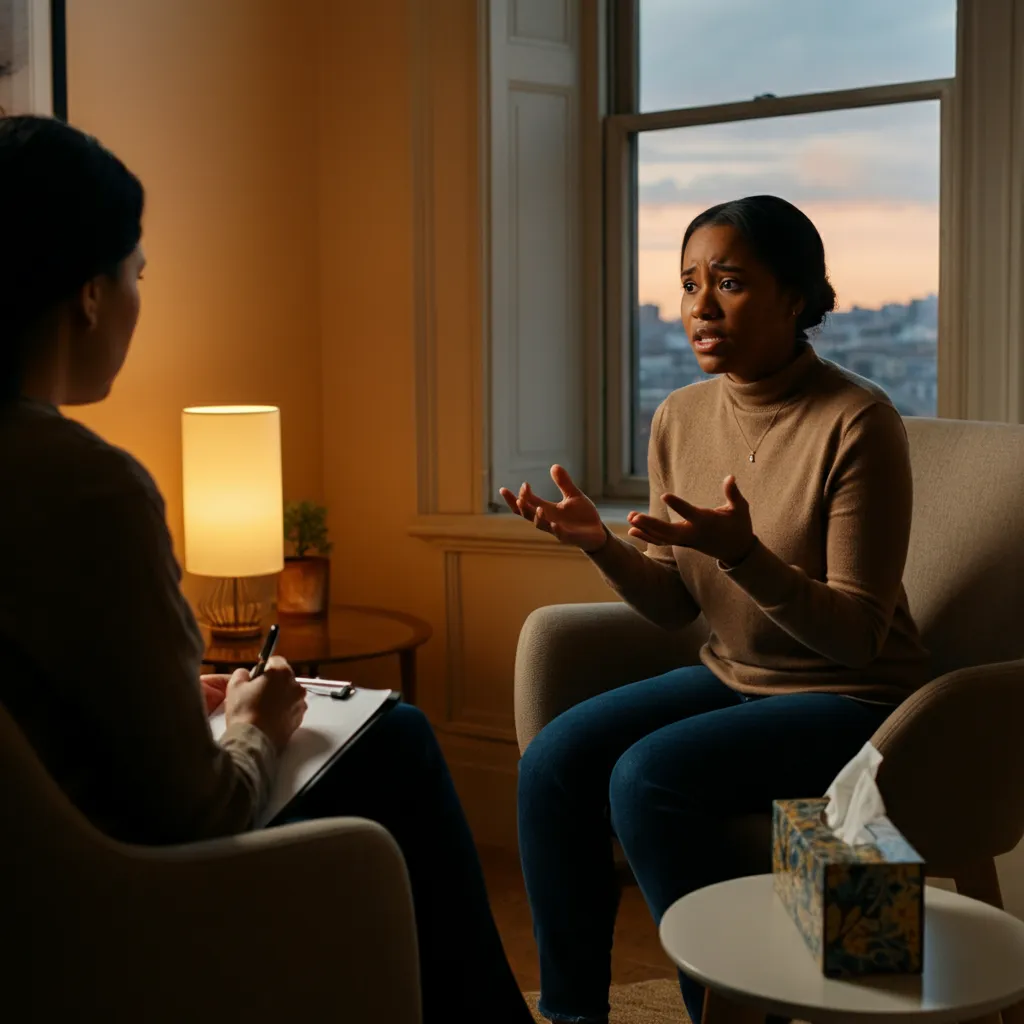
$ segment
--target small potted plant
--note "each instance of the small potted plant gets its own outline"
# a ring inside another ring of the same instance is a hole
[[[327,536],[326,508],[310,501],[286,502],[284,510],[284,539],[292,545],[293,554],[285,558],[285,566],[278,578],[278,612],[285,614],[320,616],[326,614],[329,604],[330,565],[328,556],[332,548]],[[307,553],[316,550],[316,555]]]

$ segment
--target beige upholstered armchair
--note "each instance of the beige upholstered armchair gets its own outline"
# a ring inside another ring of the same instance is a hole
[[[143,848],[114,843],[95,830],[72,806],[50,778],[9,716],[0,706],[0,898],[3,919],[0,962],[0,1019],[14,1021],[92,1021],[160,1024],[337,1020],[361,1024],[417,1024],[421,1020],[415,926],[405,863],[392,837],[377,824],[358,819],[323,820],[179,847]]]
[[[1002,905],[993,858],[1014,848],[1024,833],[1024,427],[959,421],[912,419],[907,421],[915,486],[914,522],[905,580],[911,608],[932,654],[935,678],[893,712],[872,740],[885,757],[878,777],[890,816],[926,859],[931,875],[954,879],[959,891],[993,904]],[[700,620],[678,633],[667,633],[617,603],[541,607],[529,616],[521,632],[516,662],[515,708],[520,749],[554,716],[591,695],[696,661],[708,627]],[[751,872],[770,870],[770,817],[736,819],[734,840],[748,852]],[[947,812],[956,808],[956,828],[949,829]]]

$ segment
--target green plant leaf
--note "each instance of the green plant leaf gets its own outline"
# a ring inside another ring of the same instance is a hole
[[[302,558],[311,549],[316,550],[321,556],[329,555],[333,545],[329,542],[326,519],[327,511],[325,507],[308,500],[297,502],[286,502],[284,508],[284,537],[292,546],[296,556]]]

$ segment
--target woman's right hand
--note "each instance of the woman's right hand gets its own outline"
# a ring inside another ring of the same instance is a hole
[[[302,721],[306,708],[306,691],[296,680],[293,670],[284,658],[274,655],[267,662],[265,671],[254,680],[244,668],[236,670],[227,684],[225,699],[225,713],[227,726],[239,721],[250,724],[264,733],[278,752],[282,751]]]
[[[588,553],[592,553],[603,547],[607,540],[606,529],[595,505],[573,482],[568,472],[561,466],[553,465],[550,476],[562,494],[562,500],[556,503],[542,499],[533,492],[528,483],[523,484],[517,497],[509,488],[500,488],[500,493],[512,511],[565,544],[575,546]]]

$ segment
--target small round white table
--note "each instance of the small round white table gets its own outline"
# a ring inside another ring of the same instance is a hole
[[[663,917],[659,935],[665,951],[684,973],[708,987],[705,1024],[753,1020],[768,1013],[819,1024],[905,1024],[917,1021],[939,1024],[969,1021],[995,1013],[1024,999],[1024,922],[984,903],[929,886],[925,890],[924,972],[919,976],[877,975],[850,980],[826,979],[774,889],[771,874],[735,879],[696,891],[673,904]]]

